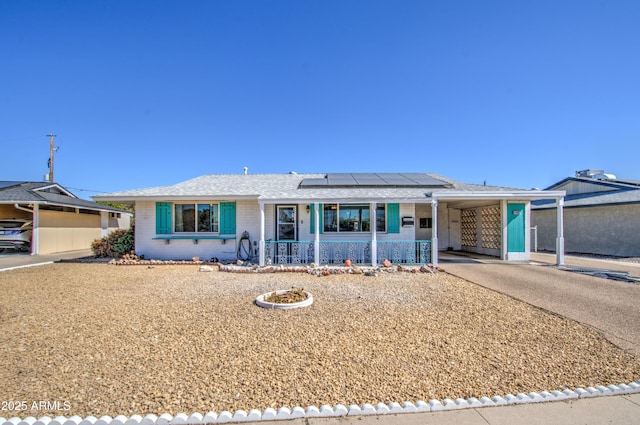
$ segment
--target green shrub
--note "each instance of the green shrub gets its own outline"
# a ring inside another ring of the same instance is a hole
[[[95,240],[91,245],[91,249],[93,253],[94,257],[106,258],[118,258],[127,253],[129,253],[134,250],[135,243],[134,234],[134,230],[132,226],[129,230],[119,229],[115,230],[103,238]]]

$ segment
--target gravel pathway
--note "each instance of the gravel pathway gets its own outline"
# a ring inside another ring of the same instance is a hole
[[[354,275],[313,276],[299,273],[243,274],[198,272],[198,266],[123,266],[63,263],[4,272],[0,277],[0,401],[22,401],[26,409],[0,412],[0,416],[88,416],[203,412],[288,406],[382,403],[451,398],[487,396],[633,382],[640,378],[640,360],[610,344],[595,331],[443,273],[382,273],[377,277]],[[258,294],[299,285],[314,294],[313,306],[296,310],[263,310],[252,303]],[[30,409],[41,400],[51,403],[47,406]]]

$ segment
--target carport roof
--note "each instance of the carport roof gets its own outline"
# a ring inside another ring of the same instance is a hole
[[[130,213],[120,209],[104,205],[91,201],[78,198],[66,189],[58,184],[47,182],[4,181],[0,181],[0,204],[21,204],[62,206],[92,210]]]

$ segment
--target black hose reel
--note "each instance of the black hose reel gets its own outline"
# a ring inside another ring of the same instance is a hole
[[[252,252],[252,246],[249,233],[246,231],[244,231],[238,244],[237,255],[237,260],[247,261],[253,257]]]

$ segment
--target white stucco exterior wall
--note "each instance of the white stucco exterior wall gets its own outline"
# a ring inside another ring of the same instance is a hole
[[[163,240],[153,240],[156,235],[156,201],[136,201],[136,225],[135,229],[136,239],[136,253],[149,259],[170,260],[190,259],[196,255],[205,261],[215,257],[221,260],[236,259],[238,244],[244,231],[249,231],[252,249],[258,247],[252,243],[259,241],[260,217],[258,201],[236,201],[236,239],[227,241],[200,239],[196,245],[191,239],[177,240],[171,240],[168,244]],[[191,201],[179,201],[184,204]]]

